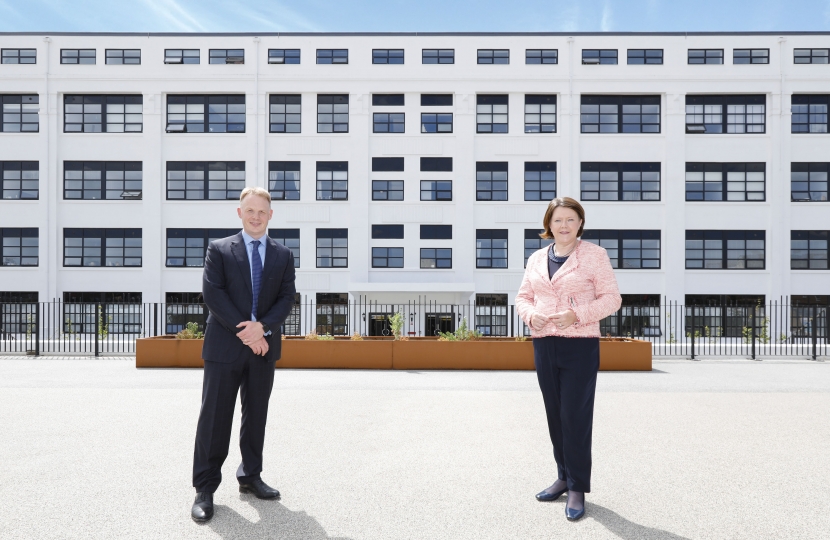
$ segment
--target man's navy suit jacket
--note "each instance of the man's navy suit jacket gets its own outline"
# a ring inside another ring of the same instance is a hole
[[[202,358],[207,361],[230,363],[235,361],[243,355],[254,353],[235,335],[244,328],[237,328],[238,323],[251,320],[253,298],[251,272],[246,248],[241,232],[236,235],[212,241],[208,246],[203,273],[203,298],[209,310],[202,354]],[[257,320],[269,326],[272,333],[267,338],[269,349],[264,358],[270,361],[279,360],[281,351],[281,327],[294,305],[295,289],[295,277],[294,258],[289,249],[264,235],[266,242],[265,258],[257,309]]]

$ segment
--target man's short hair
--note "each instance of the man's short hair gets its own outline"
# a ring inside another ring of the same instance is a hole
[[[243,189],[240,195],[240,204],[249,195],[253,195],[261,197],[267,201],[270,206],[271,200],[270,193],[261,187],[247,187]]]

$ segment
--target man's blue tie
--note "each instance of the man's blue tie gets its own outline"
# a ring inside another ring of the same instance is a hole
[[[262,270],[262,260],[260,256],[259,249],[261,243],[258,239],[251,242],[253,248],[251,260],[252,260],[252,288],[253,292],[252,313],[252,319],[256,318],[258,302],[258,298],[261,287]]]

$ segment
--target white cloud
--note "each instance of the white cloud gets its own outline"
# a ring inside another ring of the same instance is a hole
[[[611,6],[609,0],[605,0],[603,7],[600,28],[602,32],[606,32],[611,31],[613,24],[613,15]]]
[[[144,4],[154,13],[165,20],[177,30],[190,32],[197,31],[205,32],[207,29],[196,17],[184,8],[175,0],[143,0]]]
[[[279,3],[272,3],[270,8],[264,9],[251,9],[238,6],[234,9],[248,19],[261,26],[263,30],[288,31],[300,31],[319,32],[324,30],[313,22],[308,19],[298,12]]]

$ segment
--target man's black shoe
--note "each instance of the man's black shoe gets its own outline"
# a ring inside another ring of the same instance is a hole
[[[191,510],[191,516],[194,521],[198,523],[203,523],[208,521],[214,516],[213,493],[205,492],[199,492],[197,495]]]
[[[256,479],[246,483],[240,483],[239,488],[240,493],[251,493],[260,499],[273,499],[280,500],[280,495],[279,491],[268,486],[260,479]]]

